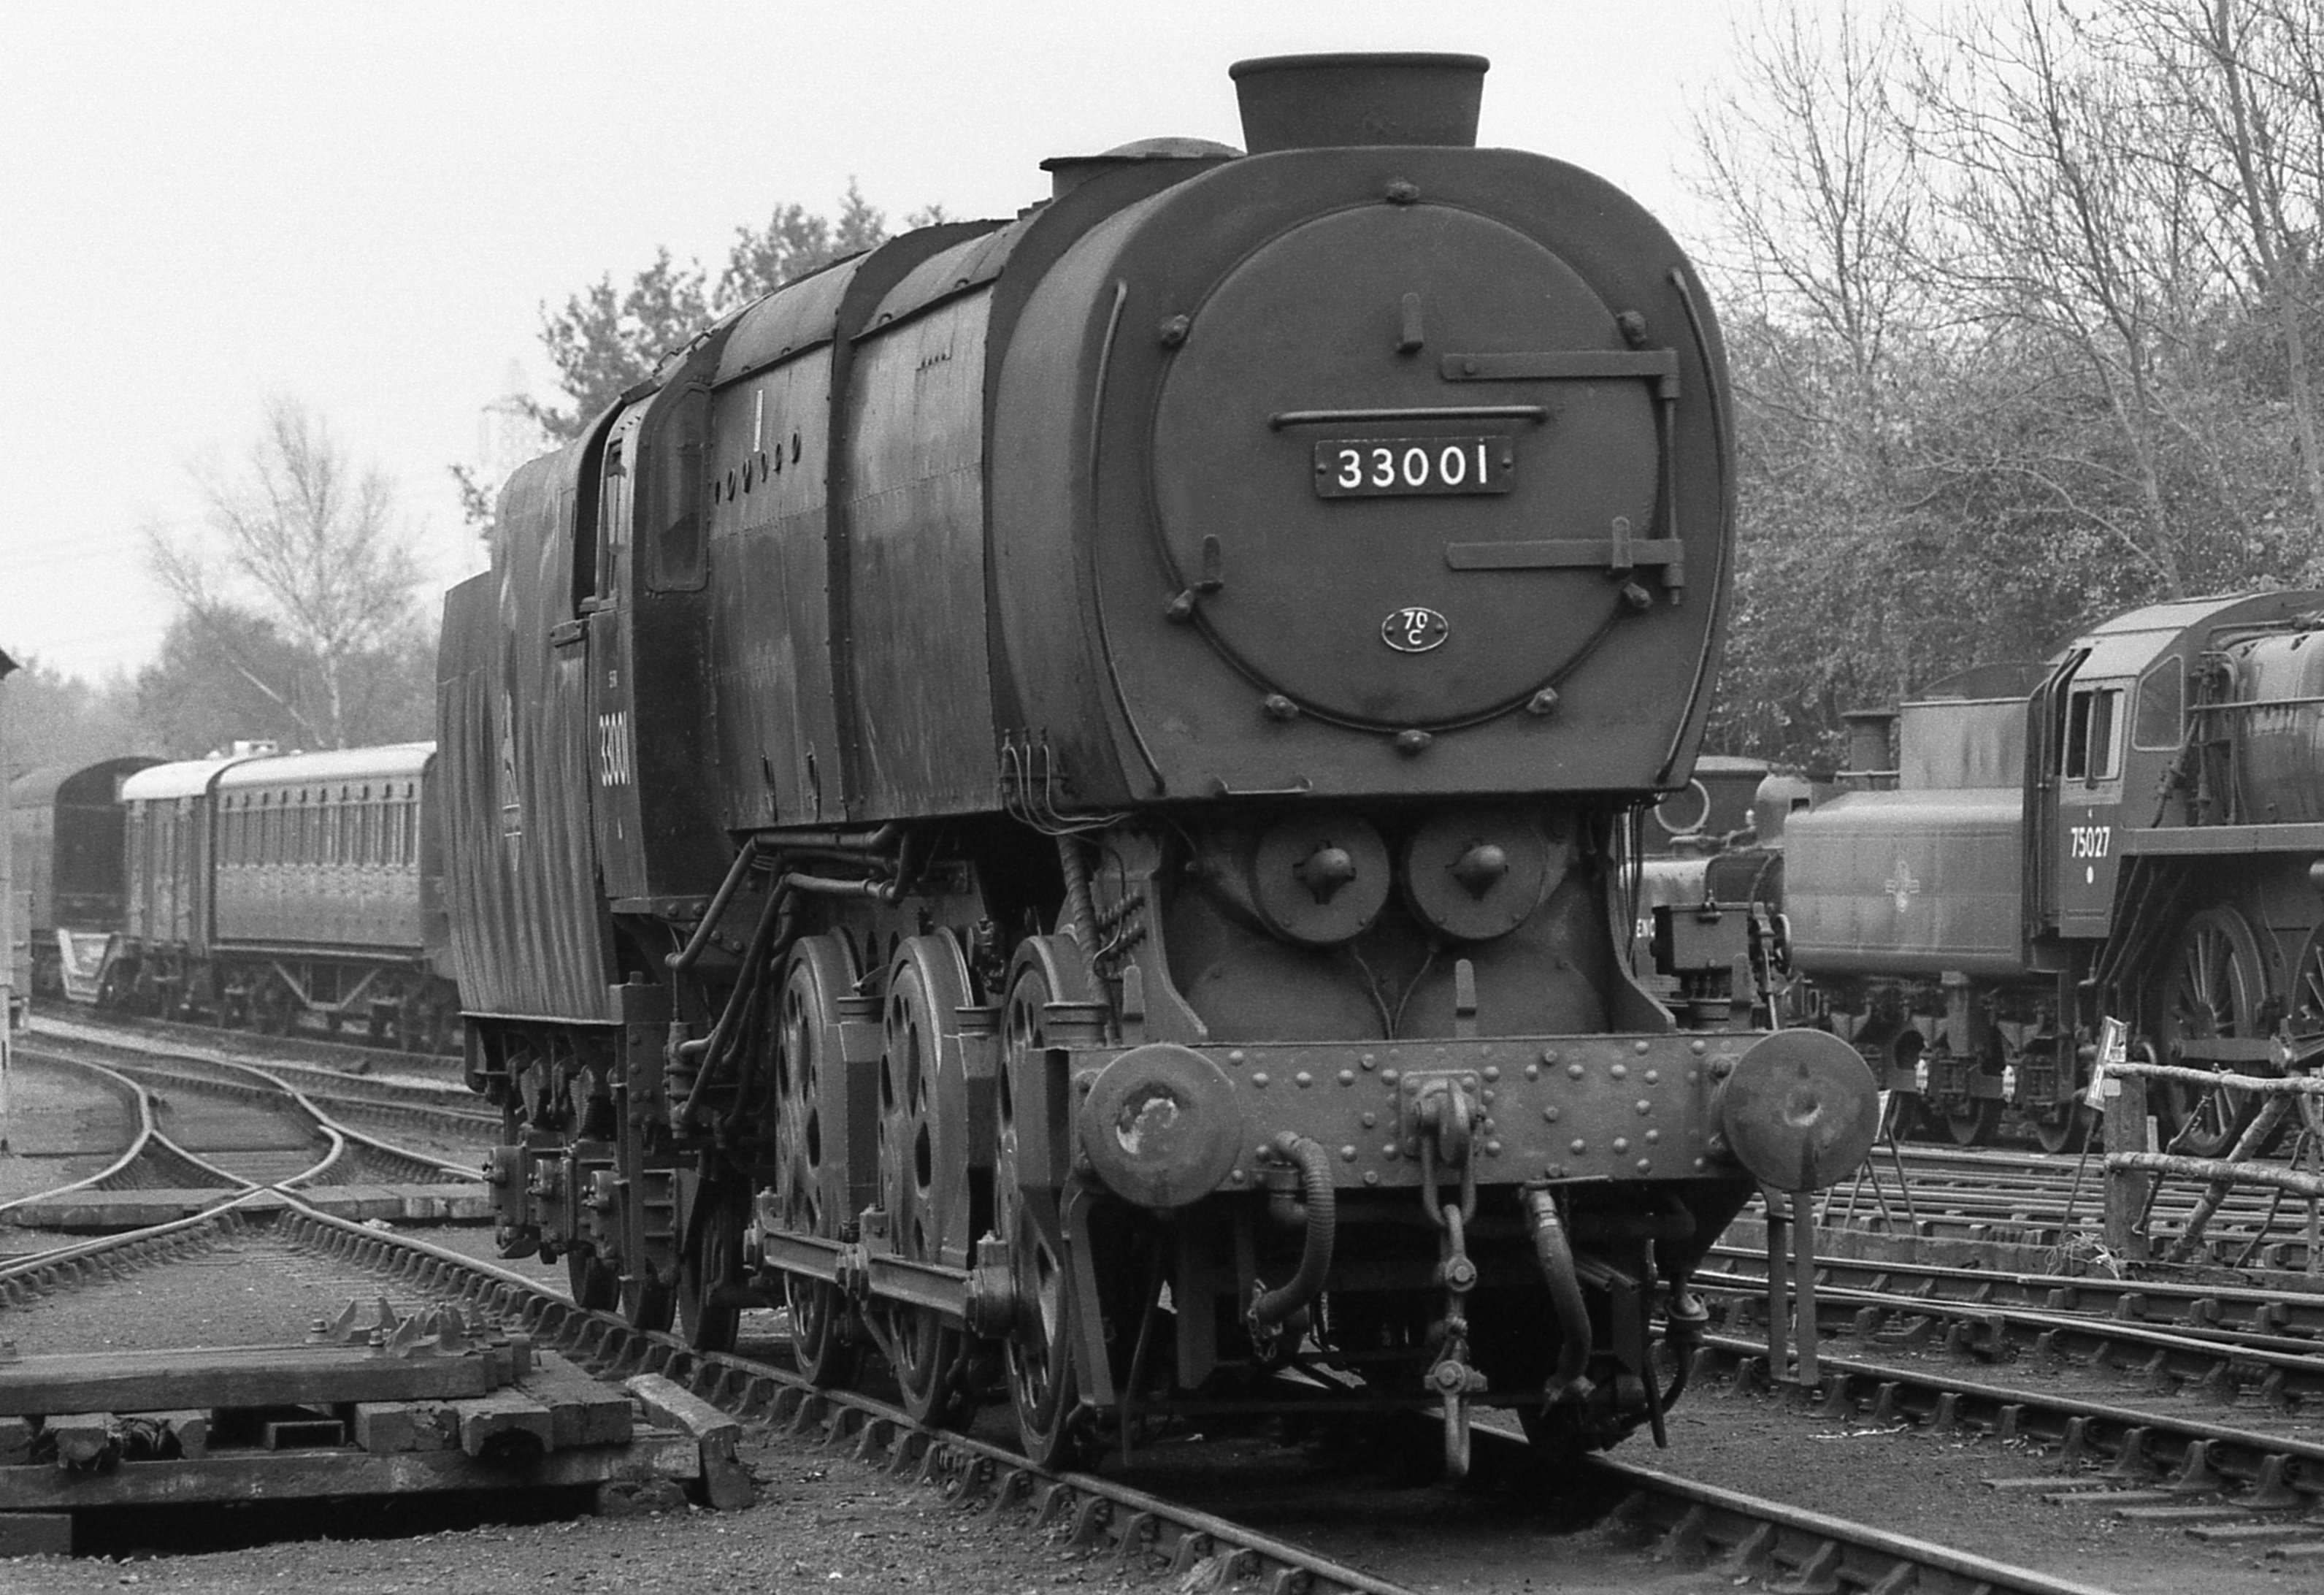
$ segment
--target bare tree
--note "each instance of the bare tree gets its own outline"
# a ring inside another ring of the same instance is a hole
[[[2224,257],[2223,281],[2249,294],[2247,313],[2273,330],[2283,364],[2282,387],[2298,446],[2309,524],[2310,574],[2324,567],[2324,442],[2319,442],[2311,329],[2323,309],[2311,255],[2324,216],[2324,19],[2311,0],[2118,0],[2120,35],[2154,86],[2153,100],[2191,130],[2187,141],[2162,141],[2144,152],[2151,159],[2173,162],[2213,198],[2221,226],[2210,232]]]
[[[242,678],[290,717],[315,746],[346,746],[353,674],[363,662],[407,641],[415,622],[419,568],[410,542],[395,523],[392,484],[376,469],[357,469],[324,419],[294,400],[270,400],[263,429],[235,470],[198,465],[192,473],[204,506],[203,535],[190,538],[149,530],[151,567],[185,613]],[[244,646],[251,612],[268,619],[310,664],[318,683],[311,705],[286,666]]]

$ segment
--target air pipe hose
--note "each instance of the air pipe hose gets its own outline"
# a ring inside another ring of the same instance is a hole
[[[1594,1387],[1585,1373],[1593,1341],[1593,1333],[1565,1229],[1552,1192],[1543,1185],[1525,1189],[1523,1198],[1536,1257],[1547,1280],[1562,1337],[1555,1370],[1545,1387],[1545,1406],[1585,1400]]]
[[[1304,1249],[1297,1271],[1286,1285],[1256,1293],[1248,1314],[1253,1340],[1264,1341],[1296,1314],[1309,1305],[1320,1293],[1332,1263],[1336,1231],[1336,1194],[1330,1157],[1323,1146],[1312,1139],[1286,1130],[1276,1138],[1272,1148],[1278,1156],[1296,1164],[1301,1175],[1305,1219]]]

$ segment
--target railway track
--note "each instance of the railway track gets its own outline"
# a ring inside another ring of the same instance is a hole
[[[2095,1230],[2103,1222],[2106,1196],[2103,1156],[1905,1146],[1877,1148],[1858,1178],[1833,1187],[1818,1204],[1823,1225],[1898,1234],[2056,1246],[2081,1226]],[[2212,1263],[2298,1271],[2324,1252],[2306,1201],[2240,1187],[2228,1194],[2207,1226],[2201,1249]],[[2201,1191],[2190,1181],[2162,1181],[2148,1211],[2153,1233],[2159,1246],[2181,1234]]]
[[[478,1159],[497,1136],[501,1120],[457,1082],[399,1074],[349,1074],[337,1057],[325,1062],[289,1056],[255,1061],[217,1050],[215,1036],[198,1032],[193,1045],[130,1032],[45,1021],[33,1028],[32,1045],[95,1056],[116,1069],[153,1084],[257,1104],[294,1096],[337,1123],[354,1118],[421,1130],[430,1143]]]
[[[51,1033],[79,1032],[93,1037],[141,1037],[181,1047],[229,1046],[251,1056],[272,1061],[317,1063],[351,1074],[390,1070],[408,1074],[438,1075],[456,1085],[461,1058],[459,1053],[412,1053],[388,1045],[346,1041],[304,1029],[277,1036],[264,1031],[128,1014],[49,999],[33,1002],[32,1028]]]
[[[124,1268],[179,1258],[220,1231],[264,1226],[292,1243],[487,1312],[506,1328],[528,1332],[605,1372],[660,1371],[737,1413],[943,1489],[946,1495],[1132,1571],[1167,1569],[1193,1587],[1385,1591],[1400,1587],[1218,1513],[1114,1478],[1045,1472],[986,1440],[915,1428],[898,1407],[854,1392],[818,1392],[766,1358],[697,1354],[672,1337],[640,1332],[609,1314],[586,1312],[514,1272],[328,1216],[308,1204],[347,1163],[348,1129],[334,1123],[303,1168],[262,1181],[176,1145],[160,1127],[152,1080],[171,1091],[209,1091],[228,1101],[302,1102],[319,1131],[329,1116],[276,1069],[205,1059],[193,1065],[78,1062],[136,1111],[135,1142],[89,1182],[187,1178],[217,1190],[211,1212],[117,1237],[74,1242],[0,1263],[0,1300],[18,1305],[60,1284],[106,1279]],[[2230,1425],[2043,1396],[1914,1368],[1831,1355],[1818,1415],[2053,1443],[2065,1459],[2089,1463],[2111,1491],[2152,1485],[2170,1507],[2245,1506],[2234,1519],[2284,1516],[2278,1498],[2303,1503],[2324,1480],[2324,1448]],[[1604,1458],[1564,1486],[1621,1500],[1612,1517],[1648,1558],[1697,1560],[1735,1578],[1788,1580],[1796,1588],[2069,1590],[2074,1584],[1621,1461]],[[1914,1317],[1991,1334],[1992,1299],[1948,1272],[1893,1292],[1866,1286],[1888,1326]],[[1696,1378],[1724,1373],[1734,1393],[1766,1385],[1766,1345],[1736,1333],[1763,1281],[1736,1268],[1707,1282],[1742,1307],[1706,1348]],[[1522,1480],[1533,1465],[1521,1437],[1480,1432],[1496,1471]],[[1834,1279],[1824,1309],[1847,1327],[1862,1327],[1867,1307]],[[2219,1316],[2264,1322],[2257,1293],[2229,1294]],[[1973,1355],[1974,1341],[1950,1335],[1954,1350]],[[1948,1344],[1948,1336],[1922,1332],[1917,1343]],[[2027,1277],[2017,1288],[2029,1299],[2041,1289]]]
[[[67,1046],[35,1039],[18,1044],[18,1056],[30,1062],[75,1073],[123,1104],[127,1129],[111,1161],[97,1172],[0,1202],[0,1221],[41,1229],[115,1231],[136,1236],[205,1212],[299,1195],[351,1204],[356,1210],[451,1213],[462,1205],[483,1206],[472,1166],[429,1150],[407,1148],[342,1122],[290,1083],[257,1067],[206,1060],[194,1069],[163,1068],[143,1059],[101,1061]],[[20,1255],[16,1262],[83,1254],[90,1242],[66,1242]]]
[[[177,1258],[226,1235],[266,1231],[287,1244],[369,1272],[383,1287],[452,1300],[510,1332],[524,1332],[604,1375],[659,1372],[742,1418],[939,1489],[957,1504],[1056,1540],[1127,1572],[1169,1572],[1178,1588],[1391,1595],[1405,1587],[1211,1510],[1102,1474],[1046,1471],[985,1439],[916,1427],[898,1406],[854,1391],[817,1391],[788,1369],[763,1358],[695,1352],[674,1336],[638,1331],[611,1314],[580,1309],[548,1286],[436,1245],[337,1220],[287,1191],[282,1204],[254,1212],[244,1197],[216,1212],[141,1234],[107,1238],[0,1265],[0,1302],[28,1303],[38,1294]],[[1984,1590],[2061,1595],[2089,1587],[1625,1461],[1596,1460],[1565,1485],[1619,1501],[1612,1515],[1647,1561],[1678,1556],[1803,1589]],[[1504,1478],[1539,1478],[1521,1437],[1481,1430],[1482,1453]]]

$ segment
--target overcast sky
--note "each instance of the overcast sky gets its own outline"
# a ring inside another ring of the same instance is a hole
[[[541,310],[609,270],[622,278],[662,246],[716,263],[738,226],[762,223],[779,200],[831,211],[852,174],[892,219],[933,202],[957,217],[1006,216],[1047,191],[1039,160],[1166,134],[1240,143],[1227,65],[1248,55],[1342,49],[1450,49],[1489,56],[1481,140],[1572,159],[1631,189],[1688,238],[1690,204],[1676,180],[1688,108],[1728,54],[1729,6],[1720,0],[1065,0],[591,4],[16,0],[0,60],[0,285],[12,359],[0,390],[0,649],[94,678],[150,659],[170,615],[144,566],[143,528],[194,519],[189,463],[244,449],[270,393],[306,401],[327,418],[355,456],[387,472],[437,589],[482,564],[446,469],[484,454],[484,410],[517,373],[542,398],[556,397],[537,340]]]

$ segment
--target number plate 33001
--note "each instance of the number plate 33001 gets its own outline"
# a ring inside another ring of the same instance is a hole
[[[1503,493],[1510,492],[1515,464],[1512,438],[1501,435],[1476,437],[1395,438],[1324,439],[1314,442],[1313,470],[1316,494],[1323,498]]]

